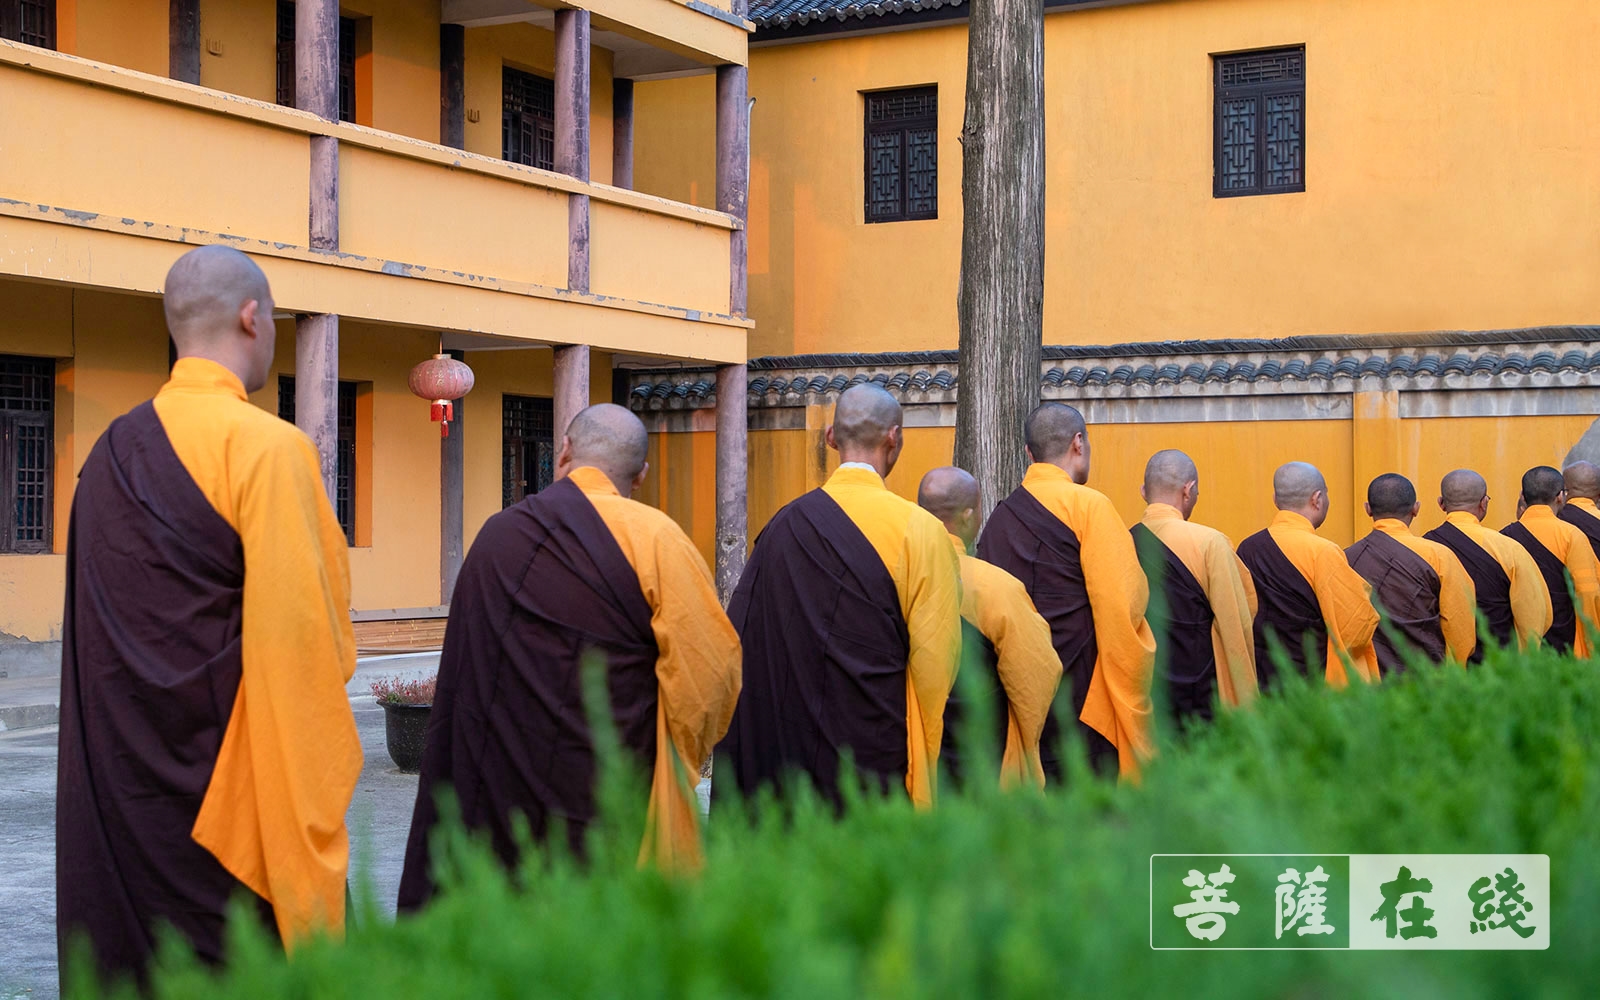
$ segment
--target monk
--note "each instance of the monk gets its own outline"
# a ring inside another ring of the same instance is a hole
[[[1413,534],[1409,527],[1421,509],[1413,484],[1400,474],[1388,473],[1376,477],[1369,486],[1365,510],[1373,520],[1373,531],[1345,551],[1350,566],[1372,587],[1372,599],[1384,620],[1372,642],[1382,674],[1403,672],[1409,656],[1418,654],[1439,665],[1447,659],[1465,667],[1476,645],[1476,596],[1473,581],[1450,548]]]
[[[1314,534],[1327,518],[1330,503],[1324,478],[1316,466],[1293,461],[1278,468],[1273,477],[1274,504],[1279,511],[1268,527],[1244,540],[1237,551],[1256,587],[1259,605],[1254,625],[1257,670],[1264,686],[1270,686],[1278,670],[1270,647],[1276,641],[1289,663],[1304,676],[1322,675],[1334,688],[1348,684],[1345,657],[1362,681],[1375,682],[1379,675],[1372,640],[1380,619],[1369,598],[1367,583],[1350,567],[1339,545]]]
[[[1442,478],[1438,502],[1446,521],[1423,537],[1445,546],[1455,554],[1473,581],[1477,609],[1483,620],[1483,630],[1468,662],[1481,662],[1489,641],[1503,647],[1536,645],[1552,624],[1551,596],[1539,570],[1526,549],[1508,537],[1481,525],[1490,504],[1485,478],[1470,469],[1453,470]]]
[[[1539,568],[1552,602],[1552,623],[1543,640],[1561,652],[1571,650],[1579,659],[1589,656],[1590,647],[1583,622],[1600,623],[1600,564],[1583,531],[1558,517],[1567,497],[1563,473],[1547,465],[1530,469],[1522,478],[1521,498],[1525,507],[1518,521],[1504,528],[1502,533],[1523,545]]]
[[[1221,532],[1189,520],[1199,500],[1199,475],[1194,461],[1180,450],[1158,451],[1147,463],[1140,493],[1148,504],[1142,519],[1131,530],[1151,587],[1160,587],[1165,603],[1165,622],[1157,639],[1158,660],[1165,675],[1168,712],[1180,727],[1212,719],[1217,698],[1228,708],[1251,704],[1258,695],[1253,630],[1257,601],[1254,585],[1228,538]]]
[[[1586,461],[1578,461],[1567,466],[1563,471],[1563,478],[1568,497],[1558,513],[1559,518],[1580,529],[1588,539],[1597,556],[1600,556],[1600,509],[1596,506],[1600,498],[1600,467]]]
[[[897,462],[903,445],[901,405],[883,388],[867,382],[842,392],[825,438],[842,462],[825,484],[783,507],[761,532],[728,610],[743,642],[745,682],[713,783],[714,800],[726,774],[746,797],[765,786],[787,795],[796,776],[813,783],[820,795],[838,806],[842,759],[848,755],[861,782],[875,792],[906,795],[920,808],[933,804],[946,700],[953,684],[961,648],[959,566],[944,527],[933,515],[887,490],[884,481]]]
[[[1125,778],[1137,780],[1140,762],[1153,754],[1151,692],[1156,640],[1145,618],[1148,588],[1132,539],[1109,499],[1085,485],[1091,468],[1086,422],[1075,408],[1050,401],[1033,410],[1025,422],[1025,448],[1031,463],[1020,486],[994,509],[979,541],[977,555],[1022,580],[1038,610],[1051,625],[1053,644],[1071,691],[1073,717],[1086,744],[1091,765],[1101,774],[1116,770]],[[1042,733],[1041,759],[1048,779],[1058,781],[1063,771],[1055,712]]]
[[[1042,787],[1045,780],[1040,759],[1039,739],[1062,676],[1048,624],[1037,612],[1022,583],[1010,574],[969,554],[981,526],[979,483],[969,472],[953,466],[932,469],[919,484],[918,504],[943,523],[957,554],[960,572],[963,643],[962,669],[976,674],[965,682],[981,684],[989,691],[993,713],[993,757],[1000,763],[1000,783],[1007,787],[1028,780]],[[957,782],[963,780],[961,745],[965,707],[959,697],[960,683],[947,701],[941,757],[943,772]]]
[[[417,910],[436,893],[430,839],[439,819],[438,794],[452,789],[465,827],[484,833],[508,868],[519,861],[515,828],[523,820],[535,841],[546,842],[559,824],[575,857],[584,856],[586,829],[595,817],[596,762],[584,699],[583,671],[587,663],[603,670],[611,717],[621,746],[650,774],[647,826],[639,860],[675,870],[693,870],[701,861],[694,776],[727,725],[740,687],[739,642],[718,601],[711,575],[694,544],[666,514],[629,498],[647,476],[648,434],[638,418],[622,407],[604,403],[581,410],[565,431],[552,485],[491,517],[478,534],[463,564],[453,596],[399,894],[400,910]]]
[[[104,974],[145,979],[159,927],[170,924],[207,963],[223,959],[225,910],[232,899],[246,900],[290,948],[316,929],[338,934],[344,922],[348,845],[345,816],[363,762],[345,685],[355,669],[346,543],[323,487],[317,452],[305,434],[246,400],[268,382],[275,354],[274,302],[266,277],[250,258],[231,248],[210,245],[182,255],[166,276],[163,307],[178,359],[157,397],[115,420],[89,453],[74,497],[67,547],[57,799],[57,926],[63,957],[74,940],[86,937]]]

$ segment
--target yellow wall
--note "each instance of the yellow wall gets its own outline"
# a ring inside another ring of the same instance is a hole
[[[166,77],[169,69],[169,3],[165,0],[74,0],[58,6],[58,44],[61,50],[79,56]],[[62,20],[69,20],[71,25],[63,25]]]
[[[1171,0],[1051,14],[1045,18],[1047,175],[1045,343],[1097,343],[1186,338],[1467,329],[1592,322],[1600,308],[1600,203],[1592,179],[1600,174],[1600,105],[1574,96],[1600,92],[1600,66],[1590,41],[1600,33],[1600,5],[1584,0],[1509,5],[1491,0],[1344,0]],[[965,29],[959,26],[758,48],[751,50],[752,140],[750,239],[751,355],[955,347]],[[1212,52],[1304,43],[1307,51],[1307,192],[1220,200],[1212,197]],[[940,218],[934,222],[863,224],[862,90],[930,84],[939,85]],[[696,79],[638,85],[635,174],[642,190],[706,204],[714,177],[710,83]]]

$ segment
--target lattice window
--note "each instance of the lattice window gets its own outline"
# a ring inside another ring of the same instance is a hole
[[[0,0],[0,38],[49,49],[56,48],[56,0]]]
[[[53,433],[54,361],[45,359],[0,356],[0,553],[46,553],[51,550],[53,521]]]
[[[553,405],[551,399],[505,395],[503,399],[503,507],[508,507],[552,484],[554,477],[555,451],[553,437]]]
[[[1305,50],[1298,47],[1214,57],[1215,81],[1214,196],[1221,197],[1305,191]]]
[[[295,106],[295,6],[292,0],[278,0],[276,29],[276,81],[277,103],[284,106]],[[357,22],[350,18],[340,18],[338,46],[339,120],[347,122],[355,122],[355,71]]]
[[[359,383],[351,381],[340,381],[338,385],[335,489],[333,503],[337,519],[349,545],[355,545],[357,409]],[[284,374],[279,380],[278,414],[281,419],[294,423],[296,410],[295,378]]]
[[[937,218],[937,87],[924,87],[865,94],[865,222],[872,223]]]
[[[555,99],[553,80],[507,67],[503,71],[502,135],[504,160],[549,170],[554,170]]]

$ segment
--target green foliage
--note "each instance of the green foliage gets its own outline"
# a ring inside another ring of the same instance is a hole
[[[1380,686],[1336,692],[1294,681],[1252,712],[1232,713],[1163,752],[1138,789],[1091,781],[1079,766],[1069,787],[1044,794],[976,789],[921,815],[901,801],[855,800],[841,820],[811,797],[782,810],[769,802],[750,809],[751,821],[720,805],[709,828],[708,869],[696,880],[676,880],[633,868],[640,815],[607,821],[587,872],[563,856],[538,856],[508,881],[480,848],[451,850],[453,887],[422,916],[389,924],[369,902],[346,943],[311,942],[288,964],[247,930],[237,932],[238,956],[222,979],[170,958],[153,991],[159,998],[512,997],[966,997],[1115,996],[1343,997],[1590,996],[1600,976],[1600,912],[1590,894],[1600,883],[1600,678],[1594,663],[1497,651],[1480,669],[1422,669]],[[1545,853],[1551,856],[1553,906],[1549,952],[1156,952],[1149,949],[1148,856],[1155,853]]]

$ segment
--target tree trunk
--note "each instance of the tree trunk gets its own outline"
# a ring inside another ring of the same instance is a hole
[[[971,472],[981,485],[983,514],[1018,485],[1027,466],[1022,438],[1023,420],[1040,399],[1045,209],[1042,0],[974,0],[970,5],[968,70],[963,145],[963,229],[960,290],[958,299],[960,368],[955,463]]]

